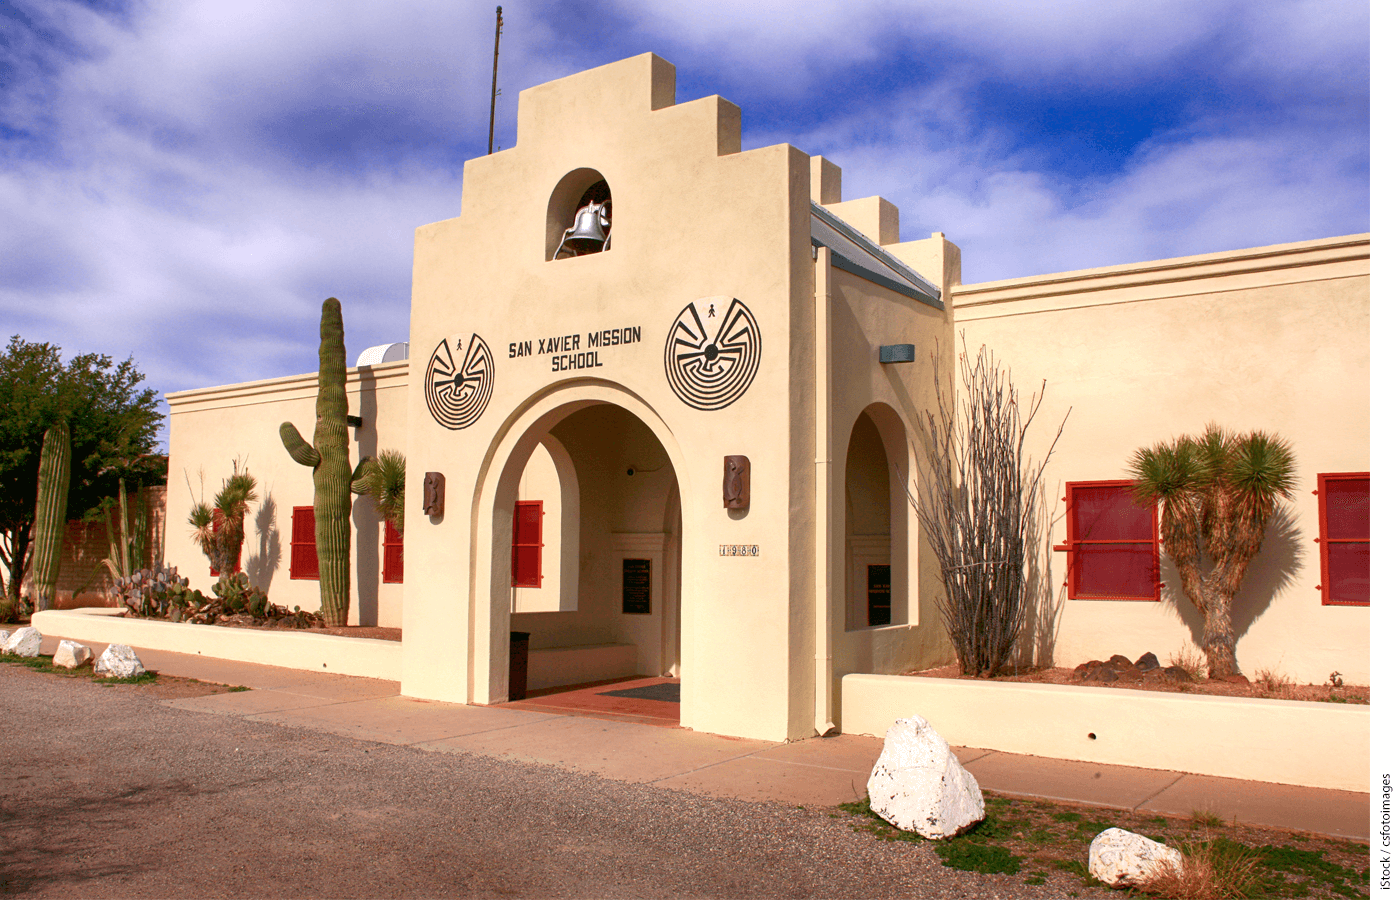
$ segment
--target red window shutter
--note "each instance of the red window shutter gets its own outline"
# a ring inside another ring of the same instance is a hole
[[[1073,599],[1160,599],[1156,508],[1135,503],[1129,481],[1067,483],[1067,515],[1069,534],[1069,596]]]
[[[1369,473],[1319,474],[1319,527],[1320,533],[1323,605],[1369,605],[1370,570],[1369,565]]]
[[[403,539],[392,522],[385,520],[385,529],[383,567],[383,583],[403,583]]]
[[[294,579],[309,579],[314,580],[319,578],[319,565],[316,551],[314,506],[293,507],[290,576]]]
[[[543,538],[543,501],[520,501],[515,504],[512,532],[512,587],[542,587]]]

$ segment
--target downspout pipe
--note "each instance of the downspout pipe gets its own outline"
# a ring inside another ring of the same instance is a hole
[[[832,502],[833,490],[832,456],[831,275],[832,265],[831,250],[826,247],[814,247],[815,361],[815,493],[815,536],[817,568],[815,575],[815,641],[814,674],[815,694],[814,727],[817,736],[827,736],[838,731],[834,721],[834,686],[832,611]]]

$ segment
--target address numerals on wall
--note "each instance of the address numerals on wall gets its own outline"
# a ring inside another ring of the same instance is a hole
[[[699,410],[718,410],[729,406],[743,395],[756,377],[761,355],[761,336],[753,313],[739,299],[713,298],[688,304],[674,322],[665,344],[665,370],[671,389],[686,405]]]
[[[468,338],[463,335],[443,339],[434,351],[425,375],[425,395],[428,408],[435,420],[446,429],[457,430],[467,428],[480,418],[491,398],[494,380],[494,362],[488,345],[475,333]]]

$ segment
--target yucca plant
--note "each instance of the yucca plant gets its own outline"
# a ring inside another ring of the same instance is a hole
[[[200,500],[192,509],[188,521],[194,530],[193,537],[211,563],[211,567],[221,576],[234,574],[238,566],[245,534],[244,523],[249,503],[257,500],[256,479],[245,468],[240,471],[239,462],[235,459],[233,465],[233,474],[225,479],[212,504]]]
[[[403,453],[392,449],[382,449],[375,457],[363,459],[358,470],[362,473],[351,488],[357,493],[366,494],[374,500],[376,510],[382,519],[393,524],[399,534],[403,533],[405,513],[406,479],[406,460]]]
[[[1184,436],[1137,451],[1129,463],[1138,502],[1160,507],[1160,532],[1164,548],[1178,571],[1185,595],[1204,618],[1202,649],[1206,655],[1209,678],[1216,679],[1239,674],[1235,653],[1237,640],[1230,612],[1247,568],[1262,546],[1266,530],[1280,500],[1290,498],[1296,485],[1295,462],[1290,445],[1276,435],[1255,431],[1242,436],[1211,423],[1201,436]]]

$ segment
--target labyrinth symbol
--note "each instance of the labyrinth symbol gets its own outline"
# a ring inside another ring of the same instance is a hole
[[[474,333],[464,348],[460,338],[442,340],[435,350],[427,370],[425,382],[425,395],[430,414],[445,428],[457,430],[470,426],[481,416],[491,397],[494,378],[494,364],[488,345]]]
[[[716,303],[704,302],[700,304],[706,311],[703,316],[696,303],[689,304],[674,322],[665,345],[665,368],[670,387],[684,403],[698,410],[717,410],[727,407],[744,394],[756,376],[761,356],[761,339],[758,327],[750,310],[737,299],[732,299],[721,317],[715,315]]]

